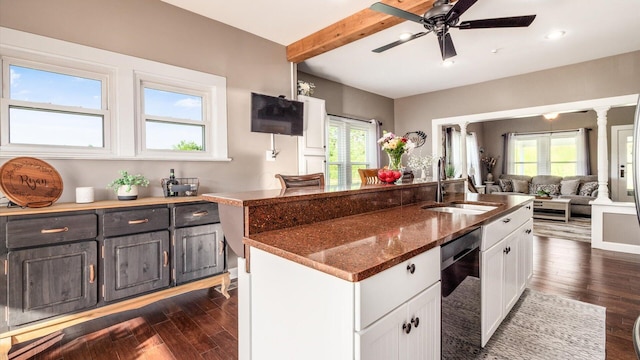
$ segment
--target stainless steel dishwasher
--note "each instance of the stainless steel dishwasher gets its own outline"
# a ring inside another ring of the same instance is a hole
[[[442,322],[442,351],[443,359],[450,358],[455,358],[455,354],[451,353],[455,347],[451,345],[455,342],[461,342],[480,347],[481,319],[480,259],[481,229],[479,228],[441,246],[441,276],[442,312],[441,316]]]

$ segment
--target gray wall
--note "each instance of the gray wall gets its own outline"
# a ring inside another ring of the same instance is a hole
[[[609,97],[640,93],[640,51],[629,53],[527,74],[461,87],[407,97],[395,100],[395,130],[400,133],[417,129],[421,129],[429,135],[428,139],[434,139],[431,135],[431,120],[441,118],[490,112]]]

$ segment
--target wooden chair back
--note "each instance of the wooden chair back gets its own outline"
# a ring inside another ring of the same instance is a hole
[[[375,168],[377,169],[358,169],[359,177],[360,175],[361,182],[363,185],[368,184],[378,184],[380,183],[380,179],[378,177],[378,170],[380,169]]]
[[[297,175],[286,175],[276,174],[275,177],[279,179],[282,189],[292,188],[307,187],[324,187],[325,182],[323,173],[313,173],[315,174]]]

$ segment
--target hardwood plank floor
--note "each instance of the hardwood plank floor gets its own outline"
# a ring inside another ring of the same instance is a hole
[[[57,344],[34,358],[38,360],[101,359],[206,359],[225,360],[238,358],[237,343],[238,332],[237,323],[238,298],[237,289],[230,292],[232,297],[228,300],[214,290],[201,290],[164,300],[144,308],[99,319],[66,329],[64,338]],[[606,353],[609,360],[635,359],[631,335],[633,323],[640,312],[640,256],[591,249],[588,243],[534,236],[534,275],[530,287],[535,290],[582,301],[606,307]]]

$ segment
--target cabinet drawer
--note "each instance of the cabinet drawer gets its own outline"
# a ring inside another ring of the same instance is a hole
[[[7,248],[17,248],[41,245],[48,245],[58,243],[95,238],[97,235],[97,216],[94,214],[84,214],[80,215],[75,215],[15,220],[7,222]]]
[[[533,209],[532,202],[528,202],[516,210],[499,218],[492,222],[483,226],[482,242],[480,250],[484,251],[488,249],[532,218],[533,214]]]
[[[179,205],[174,208],[175,227],[184,227],[198,225],[217,223],[220,222],[217,203],[200,203],[202,204]]]
[[[398,306],[432,285],[440,279],[440,248],[439,246],[362,281],[355,283],[355,330],[360,331]]]
[[[141,209],[126,211],[108,212],[103,215],[103,233],[105,237],[139,233],[163,229],[168,229],[169,225],[169,208],[153,208],[151,209]]]

